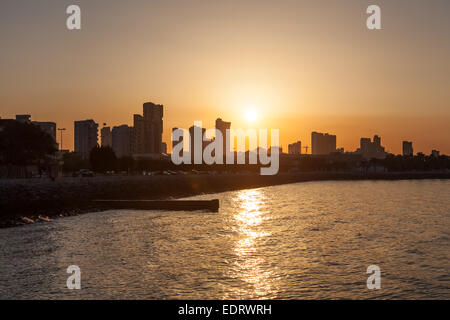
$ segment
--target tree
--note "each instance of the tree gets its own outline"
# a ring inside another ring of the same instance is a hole
[[[24,123],[16,121],[9,121],[0,129],[0,162],[11,165],[26,165],[35,163],[40,160],[46,160],[48,156],[53,155],[57,150],[56,142],[52,136],[42,130],[36,125],[29,123]]]
[[[104,172],[108,171],[115,170],[117,162],[117,159],[115,153],[112,148],[108,146],[104,147],[99,147],[98,145],[90,152],[90,162],[93,170],[97,172]]]
[[[63,163],[64,161],[63,167],[63,171],[66,172],[74,172],[79,170],[88,168],[89,164],[87,160],[83,160],[80,154],[75,152],[71,152],[63,155]]]

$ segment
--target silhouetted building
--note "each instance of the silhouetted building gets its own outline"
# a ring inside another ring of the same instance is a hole
[[[133,138],[132,149],[132,153],[135,154],[144,154],[145,152],[145,145],[144,141],[145,137],[145,124],[143,116],[136,114],[135,114],[133,118],[134,124],[132,136]]]
[[[374,158],[379,159],[384,159],[386,156],[385,148],[381,145],[381,138],[377,135],[375,135],[372,142],[370,138],[361,138],[360,143],[360,148],[357,152],[361,154],[364,159],[370,159]]]
[[[16,120],[11,119],[2,119],[0,116],[0,131],[2,131],[7,124]]]
[[[98,140],[98,124],[91,120],[86,120],[82,121],[74,121],[74,140],[75,152],[79,153],[83,159],[89,159],[90,151],[97,146]]]
[[[226,135],[227,129],[228,131],[231,127],[231,122],[228,122],[224,121],[220,118],[218,118],[217,120],[216,118],[215,128],[221,132],[223,141],[223,155],[226,156],[227,149],[229,152],[230,150],[230,144],[231,140],[227,145]]]
[[[161,154],[162,152],[163,115],[163,105],[156,104],[149,102],[143,104],[143,115],[134,114],[134,128],[132,131],[132,139],[134,140],[132,144],[133,153],[138,154]]]
[[[330,154],[336,152],[336,137],[337,136],[326,133],[325,134],[316,132],[312,132],[311,138],[312,152],[313,155],[325,155]]]
[[[295,155],[295,154],[300,155],[301,153],[301,141],[298,141],[294,143],[288,145],[288,154]]]
[[[412,142],[407,141],[403,141],[402,146],[402,152],[403,156],[413,156],[413,147]]]
[[[199,152],[199,154],[201,158],[202,164],[203,162],[203,155],[204,149],[214,140],[210,141],[203,141],[203,137],[205,136],[206,129],[195,126],[191,126],[189,129],[189,151],[191,158],[192,163],[194,164],[195,156],[195,151],[201,152],[201,156]],[[200,141],[198,146],[196,141],[195,140],[195,134],[196,130]]]
[[[23,123],[28,123],[33,124],[37,126],[43,131],[50,135],[54,140],[56,145],[56,123],[54,122],[31,121],[31,115],[16,115],[16,121]]]
[[[119,126],[114,126],[111,132],[112,138],[112,148],[118,158],[132,155],[131,154],[131,140],[130,129],[128,125],[123,125]]]
[[[112,136],[111,129],[108,125],[108,127],[103,127],[101,130],[101,146],[104,147],[108,147],[106,146],[112,147]]]
[[[159,105],[149,102],[143,104],[143,113],[145,125],[145,137],[144,141],[145,149],[145,153],[150,153],[161,154],[161,150],[163,127],[163,106]]]
[[[440,151],[436,150],[432,150],[431,155],[436,158],[439,158],[440,156]]]
[[[16,121],[18,121],[24,123],[31,123],[31,115],[16,115]]]

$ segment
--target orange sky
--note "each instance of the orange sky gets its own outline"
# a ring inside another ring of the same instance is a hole
[[[450,155],[450,21],[445,14],[450,8],[449,1],[376,1],[382,8],[382,31],[370,31],[365,28],[366,7],[374,1],[293,1],[288,0],[230,1],[201,0],[169,1],[77,1],[82,10],[82,31],[68,31],[65,27],[65,8],[74,1],[49,0],[44,2],[28,1],[2,1],[0,5],[1,72],[0,85],[0,116],[6,118],[23,113],[31,114],[34,120],[57,122],[59,127],[66,127],[64,147],[73,148],[73,120],[91,119],[109,125],[132,124],[132,114],[142,112],[142,103],[148,101],[165,104],[164,141],[169,142],[171,127],[190,127],[194,120],[202,120],[206,127],[213,127],[215,118],[219,117],[232,122],[233,128],[254,126],[280,129],[280,142],[286,150],[289,143],[299,140],[305,145],[310,145],[310,131],[336,133],[338,146],[352,151],[358,147],[360,138],[380,134],[388,152],[400,153],[403,139],[414,141],[414,149],[428,154],[434,148]],[[260,119],[254,124],[246,122],[243,115],[246,109],[256,109]]]

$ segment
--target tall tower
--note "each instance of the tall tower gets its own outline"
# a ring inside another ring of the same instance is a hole
[[[74,140],[75,152],[80,153],[83,160],[84,159],[89,159],[90,153],[97,145],[98,139],[98,124],[91,120],[86,120],[82,121],[74,121]]]
[[[143,106],[144,135],[143,143],[144,153],[148,153],[161,154],[162,150],[162,144],[163,122],[163,105],[157,104],[150,102],[146,102]]]
[[[112,147],[112,137],[111,128],[108,126],[104,126],[101,130],[101,146],[104,147],[108,147],[106,146]]]
[[[230,143],[229,141],[227,145],[226,135],[226,131],[230,129],[231,127],[231,122],[228,122],[224,121],[220,118],[217,118],[215,125],[217,131],[218,129],[221,133],[223,138],[223,155],[226,156],[227,150],[230,151]]]
[[[413,147],[412,142],[408,141],[403,141],[402,146],[403,156],[412,156],[413,154]]]

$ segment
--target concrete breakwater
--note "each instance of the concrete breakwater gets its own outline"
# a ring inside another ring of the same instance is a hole
[[[350,173],[315,172],[313,173],[283,173],[273,176],[263,176],[252,174],[180,175],[132,176],[98,176],[91,178],[59,178],[54,181],[43,179],[32,179],[0,180],[0,227],[9,227],[39,221],[48,221],[54,217],[71,215],[101,210],[91,200],[102,199],[145,200],[179,198],[206,193],[211,193],[307,181],[332,180],[348,180],[377,179],[389,180],[410,179],[450,179],[450,173],[437,173],[431,172],[415,173],[374,173],[370,174]]]

